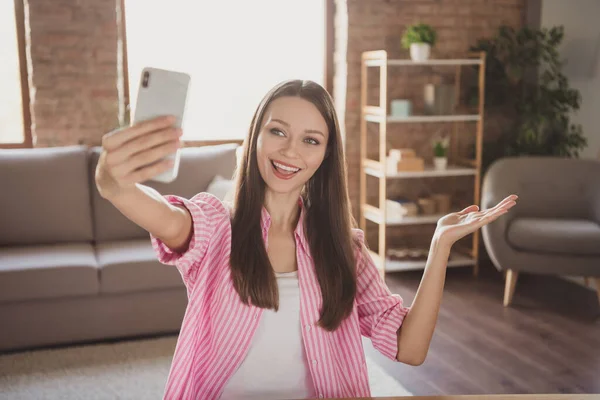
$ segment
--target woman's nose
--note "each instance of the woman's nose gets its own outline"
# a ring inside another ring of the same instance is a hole
[[[297,156],[297,145],[295,141],[290,138],[285,142],[285,143],[282,149],[282,153],[287,156],[291,158]]]

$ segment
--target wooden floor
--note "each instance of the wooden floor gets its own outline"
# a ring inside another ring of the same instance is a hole
[[[482,265],[479,278],[473,277],[471,268],[454,268],[448,270],[443,300],[437,325],[426,361],[418,367],[392,362],[371,348],[366,349],[370,356],[415,395],[462,394],[582,393],[600,393],[600,306],[595,292],[564,280],[552,277],[521,275],[517,284],[513,306],[507,309],[502,306],[504,281],[501,274],[490,265]],[[392,291],[401,295],[407,305],[411,305],[423,272],[387,273],[386,282]]]

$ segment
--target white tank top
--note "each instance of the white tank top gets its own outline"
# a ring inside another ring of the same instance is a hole
[[[249,350],[241,365],[227,383],[221,397],[222,400],[239,399],[288,399],[315,398],[314,387],[309,369],[301,332],[300,313],[300,294],[297,271],[286,273],[276,273],[279,290],[279,311],[270,310],[264,310],[258,327]]]

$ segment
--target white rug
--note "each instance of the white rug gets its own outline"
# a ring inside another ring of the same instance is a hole
[[[22,400],[36,399],[59,400],[82,399],[162,399],[163,392],[176,342],[176,336],[124,342],[109,344],[101,344],[18,353],[0,356],[0,399]],[[367,363],[373,396],[410,396],[411,393],[373,361],[367,358]]]

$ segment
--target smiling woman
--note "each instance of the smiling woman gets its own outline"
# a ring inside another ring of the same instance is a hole
[[[369,254],[363,232],[355,227],[347,189],[346,166],[338,119],[330,94],[319,84],[306,80],[283,81],[268,91],[255,110],[238,163],[233,203],[225,202],[204,191],[189,199],[172,195],[164,196],[131,180],[127,172],[147,157],[155,160],[162,156],[139,137],[171,142],[175,138],[166,117],[128,127],[121,135],[105,135],[104,150],[95,176],[100,191],[131,220],[148,230],[159,262],[176,266],[190,295],[165,391],[165,398],[250,399],[370,397],[370,387],[361,336],[368,337],[375,348],[389,359],[417,366],[425,361],[439,310],[450,249],[455,242],[506,213],[515,204],[516,196],[510,196],[489,210],[481,211],[474,205],[440,219],[434,234],[424,275],[411,308],[405,306],[401,297],[390,292]]]
[[[265,123],[258,138],[257,151],[259,170],[270,188],[276,192],[288,192],[291,185],[298,189],[313,175],[323,160],[328,139],[327,124],[314,104],[300,97],[283,97],[276,100],[271,104],[264,117]],[[288,181],[284,183],[279,180]]]

